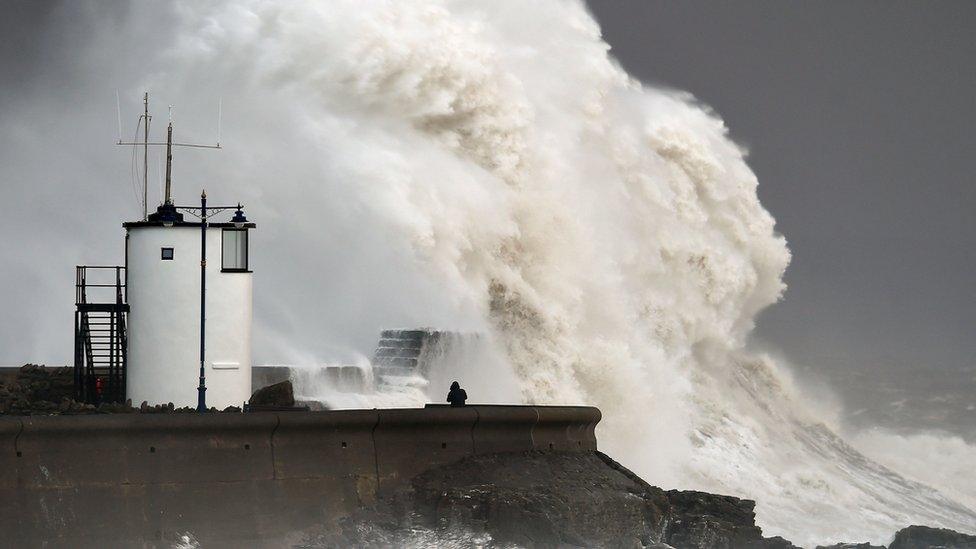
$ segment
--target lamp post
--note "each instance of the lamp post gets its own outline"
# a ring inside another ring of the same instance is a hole
[[[205,355],[205,334],[206,312],[206,251],[207,229],[208,224],[207,217],[207,199],[205,189],[201,194],[201,253],[200,272],[201,276],[200,309],[200,346],[199,355],[200,363],[197,412],[206,412],[208,409],[206,403]]]
[[[239,203],[235,206],[214,206],[208,207],[206,191],[202,190],[200,207],[164,205],[171,209],[174,216],[178,210],[199,218],[201,222],[200,293],[200,337],[199,358],[200,364],[199,375],[197,412],[208,412],[206,401],[206,372],[205,368],[206,352],[206,261],[208,218],[227,210],[236,210],[232,222],[238,229],[248,223],[243,211],[243,206]]]

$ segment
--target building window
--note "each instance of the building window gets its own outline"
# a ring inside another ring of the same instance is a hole
[[[248,233],[246,229],[224,229],[222,233],[222,271],[248,271]]]
[[[174,260],[174,248],[170,247],[161,247],[161,260]]]

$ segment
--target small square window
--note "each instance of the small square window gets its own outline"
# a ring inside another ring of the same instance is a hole
[[[170,247],[161,247],[161,260],[174,260],[174,248]]]

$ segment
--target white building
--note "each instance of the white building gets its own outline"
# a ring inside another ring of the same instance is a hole
[[[76,398],[91,403],[132,401],[138,407],[141,402],[222,409],[231,406],[240,406],[251,397],[252,272],[249,267],[249,235],[255,225],[247,221],[241,206],[207,206],[205,192],[199,206],[174,206],[171,191],[173,147],[220,148],[219,138],[214,146],[173,143],[173,122],[168,124],[166,143],[150,143],[148,130],[150,119],[147,92],[139,127],[143,128],[143,141],[117,144],[141,146],[143,153],[143,220],[125,223],[125,266],[76,266],[75,358],[74,362]],[[148,211],[148,147],[165,144],[167,153],[164,201],[152,215]]]
[[[144,400],[151,404],[172,402],[176,406],[197,406],[197,389],[200,370],[201,272],[202,227],[199,219],[179,212],[172,204],[163,204],[144,221],[123,223],[126,233],[127,300],[128,304],[126,395],[136,406]],[[206,232],[205,362],[206,402],[209,407],[241,406],[251,395],[252,274],[248,262],[250,230],[256,226],[243,220],[243,213],[238,209],[237,222],[209,223]]]

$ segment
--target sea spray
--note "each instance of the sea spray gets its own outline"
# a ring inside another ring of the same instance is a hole
[[[599,434],[602,447],[655,484],[730,493],[758,500],[758,521],[767,531],[804,543],[850,539],[879,541],[904,524],[918,522],[964,529],[976,524],[973,512],[866,459],[834,435],[802,403],[773,360],[745,349],[757,312],[779,299],[790,252],[756,195],[757,180],[720,118],[689,95],[641,86],[614,62],[593,18],[578,1],[423,2],[366,0],[352,2],[179,4],[183,27],[152,84],[177,89],[214,81],[236,97],[224,101],[225,112],[248,112],[223,132],[247,146],[227,149],[227,166],[210,174],[233,180],[263,208],[266,242],[282,243],[253,253],[265,259],[256,269],[275,298],[258,299],[256,348],[267,355],[299,351],[323,362],[336,347],[367,352],[380,326],[431,325],[487,335],[499,360],[492,366],[514,374],[513,398],[529,403],[594,404],[605,412]]]

